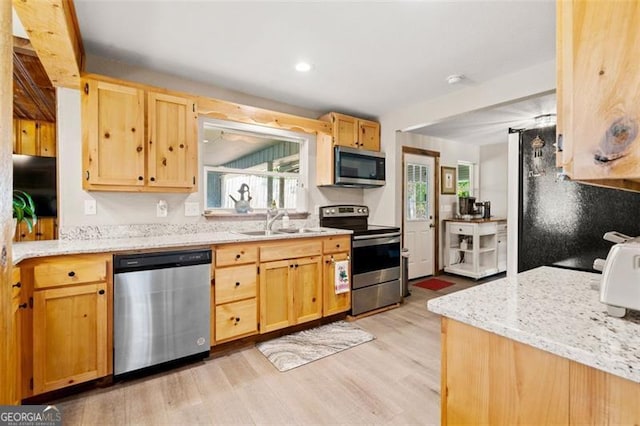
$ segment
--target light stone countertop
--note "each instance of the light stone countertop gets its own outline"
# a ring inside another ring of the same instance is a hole
[[[599,286],[602,275],[550,267],[541,267],[520,274],[514,279],[507,278],[494,281],[428,301],[428,309],[451,319],[485,330],[629,380],[640,383],[640,312],[632,311],[623,319],[606,315],[606,306],[599,301]]]
[[[230,231],[194,233],[145,237],[80,240],[53,240],[30,242],[22,242],[14,243],[12,259],[14,265],[26,259],[40,257],[59,255],[97,253],[137,250],[195,247],[226,243],[251,242],[278,240],[289,240],[299,238],[321,237],[336,235],[350,235],[352,231],[340,229],[326,228],[313,228],[314,232],[296,233],[280,233],[267,236],[249,236]]]

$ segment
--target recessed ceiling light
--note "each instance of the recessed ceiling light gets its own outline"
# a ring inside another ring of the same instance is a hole
[[[300,72],[307,72],[311,70],[311,66],[309,63],[305,62],[300,62],[295,65],[295,69]]]
[[[454,74],[447,77],[446,80],[448,84],[454,84],[458,83],[464,79],[466,77],[462,74]]]

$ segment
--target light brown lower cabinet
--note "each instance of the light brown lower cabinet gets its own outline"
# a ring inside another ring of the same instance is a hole
[[[348,311],[351,307],[351,293],[350,291],[338,294],[335,293],[335,262],[346,260],[350,258],[349,252],[344,252],[331,255],[325,255],[323,264],[324,269],[323,276],[323,315],[327,316]]]
[[[214,339],[216,343],[257,333],[258,329],[257,277],[257,267],[255,263],[249,263],[243,265],[222,267],[215,270],[214,291],[214,311],[215,323]]]
[[[21,360],[21,397],[25,398],[107,376],[111,371],[109,354],[111,350],[110,327],[112,304],[110,296],[112,291],[110,254],[60,256],[28,260],[20,264],[23,288],[29,299],[28,308],[22,313],[21,330],[21,348],[23,352]]]
[[[264,333],[313,320],[322,317],[322,277],[321,255],[301,258],[260,263],[260,332]]]
[[[33,328],[33,391],[37,394],[99,378],[107,375],[107,307],[106,282],[34,291]]]
[[[443,317],[442,322],[442,344],[441,425],[480,424],[594,424],[640,424],[640,384],[629,381],[492,333]]]

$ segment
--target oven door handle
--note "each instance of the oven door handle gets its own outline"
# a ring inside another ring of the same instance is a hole
[[[382,234],[364,235],[354,236],[353,239],[354,241],[363,240],[368,240],[380,238],[395,237],[399,237],[402,235],[401,234],[397,232],[393,232],[393,233]]]
[[[399,234],[390,234],[390,236],[371,236],[357,240],[356,241],[354,236],[353,248],[366,247],[379,245],[392,244],[400,244],[401,238]]]

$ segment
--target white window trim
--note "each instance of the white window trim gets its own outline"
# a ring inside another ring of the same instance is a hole
[[[296,212],[306,213],[308,204],[308,191],[307,191],[309,179],[309,136],[305,134],[281,129],[276,129],[258,125],[233,122],[201,116],[199,119],[199,142],[201,143],[203,138],[202,131],[205,123],[222,129],[242,132],[255,133],[262,135],[274,137],[284,141],[295,142],[300,143],[299,162],[300,166],[298,174],[271,172],[252,172],[248,169],[245,173],[266,175],[267,176],[283,176],[288,177],[291,175],[298,178],[298,191]],[[213,169],[221,169],[228,172],[235,172],[239,170],[230,168],[220,167],[205,166],[202,160],[203,156],[199,154],[199,167],[203,172],[201,176],[203,192],[201,198],[203,201],[203,207],[207,205],[207,186],[206,171],[221,171]],[[216,208],[205,211],[208,214],[219,212],[223,214],[234,213],[233,209]],[[253,212],[266,212],[267,208],[256,208]]]

